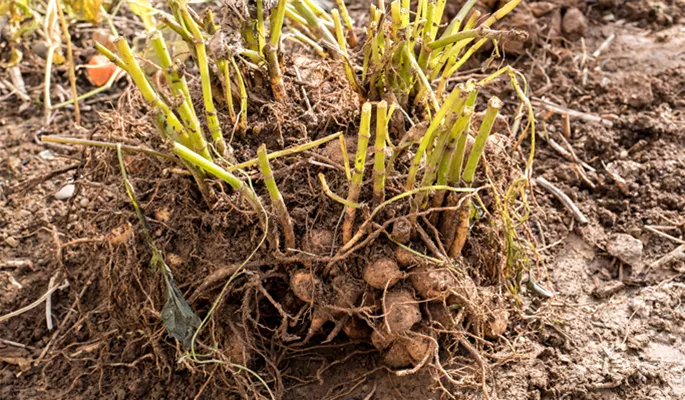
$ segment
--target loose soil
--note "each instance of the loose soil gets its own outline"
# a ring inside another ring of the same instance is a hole
[[[685,290],[683,257],[652,268],[652,263],[677,248],[677,242],[644,229],[645,225],[674,227],[665,232],[682,241],[685,236],[685,53],[685,27],[680,20],[683,7],[678,1],[657,4],[639,0],[626,7],[602,0],[590,6],[572,1],[528,4],[521,16],[545,22],[524,47],[507,49],[513,66],[527,74],[539,124],[534,176],[543,177],[567,194],[591,222],[581,226],[556,198],[536,184],[532,190],[531,236],[538,248],[537,276],[542,285],[559,294],[545,301],[524,288],[518,304],[506,297],[511,320],[505,333],[480,348],[489,399],[685,399]],[[159,318],[163,296],[160,277],[146,269],[150,255],[123,187],[114,152],[38,143],[37,136],[54,134],[88,136],[102,140],[154,143],[156,135],[142,117],[125,111],[140,108],[135,94],[122,83],[111,94],[95,99],[83,113],[83,129],[74,129],[70,110],[60,111],[45,129],[38,104],[21,105],[13,96],[3,100],[0,126],[0,316],[40,299],[51,284],[69,282],[51,295],[54,331],[47,331],[44,305],[0,324],[0,399],[70,398],[254,398],[244,389],[261,385],[245,371],[227,379],[214,367],[198,368],[179,358],[183,352],[178,342],[167,335]],[[213,186],[220,199],[209,213],[191,180],[168,164],[145,155],[128,155],[126,161],[132,182],[150,219],[154,240],[164,251],[179,286],[196,309],[207,309],[230,273],[250,253],[261,232],[236,195]],[[225,322],[211,327],[235,363],[259,366],[266,381],[286,399],[436,399],[445,397],[429,369],[410,376],[397,376],[370,343],[350,340],[343,334],[325,345],[326,334],[318,334],[309,347],[269,348],[265,337],[244,334],[239,306],[259,289],[246,279],[240,293],[218,309]],[[276,136],[267,124],[235,150],[238,159],[254,159],[256,145],[271,137],[281,148],[348,128],[359,105],[349,98],[349,108],[338,107],[339,83],[332,76],[307,75],[309,94],[328,120],[306,114],[306,109],[282,110],[265,105],[260,115],[280,116],[278,125],[301,135]],[[273,164],[296,226],[334,230],[336,221],[324,216],[341,213],[314,187],[319,166],[307,160],[330,163],[329,183],[334,191],[341,186],[335,154],[312,152],[304,163]],[[441,381],[455,398],[485,398],[479,368],[462,348],[458,366],[476,371],[458,384]],[[296,303],[278,272],[267,269],[275,260],[258,255],[245,268],[274,275],[261,277],[271,294],[283,285],[281,304]],[[606,119],[612,126],[571,117],[569,133],[560,114],[548,114],[541,100]],[[33,67],[21,66],[32,99],[40,93],[40,60]],[[573,161],[553,148],[553,142],[564,144],[564,132],[577,158],[589,165],[583,179]],[[325,257],[318,232],[302,230],[309,252]],[[67,200],[56,200],[54,194],[73,181],[77,192]],[[515,95],[503,86],[489,90],[515,105]],[[57,69],[57,84],[67,88],[66,70]],[[347,268],[360,269],[364,260],[351,260]],[[271,354],[253,354],[249,347],[267,349]],[[278,321],[274,308],[259,309]],[[278,359],[278,366],[264,365],[264,359]],[[591,54],[614,37],[598,56]],[[566,32],[562,41],[549,32]],[[274,387],[277,373],[284,387]]]

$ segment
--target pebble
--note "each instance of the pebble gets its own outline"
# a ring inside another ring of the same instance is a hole
[[[10,236],[5,239],[5,243],[11,247],[17,247],[19,244],[18,240],[11,236]]]
[[[52,154],[50,150],[45,150],[41,152],[40,151],[39,155],[42,159],[47,161],[56,159],[55,158],[53,154]]]
[[[629,234],[619,233],[610,238],[606,247],[607,251],[613,256],[618,258],[623,262],[634,267],[640,267],[643,249],[643,243]]]
[[[54,197],[58,200],[66,200],[72,197],[75,191],[75,185],[73,184],[67,184],[62,187],[59,191],[54,194]]]
[[[577,40],[585,36],[588,26],[587,20],[583,12],[576,8],[569,8],[564,15],[562,22],[562,31],[569,40]]]
[[[85,198],[82,198],[79,203],[81,207],[87,207],[89,203],[89,199]]]

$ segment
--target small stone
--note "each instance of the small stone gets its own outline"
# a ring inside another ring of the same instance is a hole
[[[49,48],[48,44],[44,41],[40,40],[39,41],[35,41],[33,45],[32,46],[32,51],[38,56],[43,59],[46,59]]]
[[[612,256],[616,257],[623,262],[633,267],[637,267],[641,266],[642,262],[643,243],[629,234],[619,233],[610,238],[607,244],[606,249]]]
[[[11,236],[10,236],[5,239],[5,243],[11,247],[17,247],[19,244],[18,240]]]
[[[47,161],[54,160],[55,158],[53,154],[52,154],[50,150],[45,150],[41,152],[40,151],[39,155],[42,159]]]
[[[540,1],[542,2],[529,3],[529,7],[533,15],[537,18],[544,16],[558,7],[557,5],[549,2]]]
[[[651,105],[654,101],[654,96],[649,77],[638,72],[628,74],[624,80],[622,87],[623,91],[623,101],[627,104],[635,108],[642,108]]]
[[[574,41],[584,37],[588,26],[587,20],[584,14],[578,8],[569,8],[563,16],[562,25],[562,30],[565,36],[570,40]]]
[[[13,156],[10,156],[8,159],[8,165],[11,170],[15,170],[22,164],[21,159],[18,158]]]
[[[88,206],[89,202],[89,199],[85,198],[82,198],[79,203],[80,206],[84,208]]]
[[[54,194],[54,197],[58,200],[66,200],[70,198],[74,195],[75,191],[75,185],[73,184],[67,184],[62,187],[59,191]]]

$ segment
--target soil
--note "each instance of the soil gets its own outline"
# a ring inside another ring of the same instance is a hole
[[[556,295],[543,300],[525,286],[518,297],[503,296],[510,319],[505,332],[479,347],[482,369],[464,347],[446,368],[471,371],[462,381],[448,382],[432,367],[410,376],[397,376],[372,344],[340,337],[326,344],[320,332],[308,347],[275,346],[261,333],[248,334],[241,309],[260,288],[253,281],[264,281],[265,291],[283,293],[276,301],[292,307],[301,303],[288,292],[288,284],[271,265],[289,262],[258,254],[244,268],[259,279],[244,279],[230,287],[234,293],[217,309],[223,323],[210,327],[235,364],[257,366],[267,382],[283,399],[447,399],[443,384],[454,398],[527,399],[685,399],[685,261],[682,255],[668,262],[654,264],[685,240],[685,41],[681,2],[632,2],[627,6],[613,2],[552,1],[527,4],[520,18],[542,21],[522,48],[506,48],[511,64],[526,75],[539,123],[533,177],[544,177],[571,199],[590,222],[581,225],[554,195],[533,184],[529,234],[536,245],[536,279]],[[37,136],[55,134],[154,144],[156,139],[143,112],[132,115],[123,111],[142,108],[123,80],[114,90],[94,98],[82,112],[82,128],[74,128],[71,108],[57,112],[48,127],[44,127],[40,105],[5,97],[0,114],[0,317],[30,304],[57,285],[51,296],[52,331],[47,329],[44,304],[0,324],[0,399],[59,399],[255,398],[246,388],[263,387],[252,375],[239,369],[228,379],[217,366],[192,366],[178,342],[167,335],[159,317],[164,295],[159,274],[149,273],[150,252],[122,184],[114,151],[38,143]],[[218,184],[211,186],[218,199],[209,212],[193,182],[172,163],[139,154],[126,155],[127,169],[152,226],[151,234],[164,253],[179,287],[196,309],[207,309],[225,282],[261,238],[256,216],[237,197]],[[340,82],[325,74],[329,66],[309,69],[300,61],[307,77],[314,113],[331,118],[298,118],[307,108],[288,110],[265,107],[248,125],[260,127],[235,150],[238,160],[254,159],[256,144],[277,136],[269,146],[287,147],[350,127],[358,105],[353,98],[337,109]],[[337,171],[326,176],[333,192],[344,193],[336,179],[340,162],[324,149],[326,168],[308,160],[323,160],[314,150],[306,162],[273,164],[299,236],[305,238],[308,252],[322,258],[330,255],[330,234],[338,220],[324,217],[342,212],[320,192],[315,172]],[[40,98],[41,61],[21,65],[29,97]],[[568,130],[561,114],[547,112],[549,103],[604,119],[598,123],[571,115]],[[279,116],[280,129],[299,134],[274,135],[268,124],[258,125],[261,115]],[[273,323],[264,329],[280,336],[275,307],[258,308]],[[512,106],[516,94],[503,86],[489,89]],[[54,84],[68,88],[66,69],[56,68]],[[73,184],[76,191],[67,200],[57,200],[54,194]],[[366,261],[361,256],[344,267],[359,272]],[[673,239],[652,232],[646,226],[662,226]],[[308,330],[286,331],[304,337]],[[78,84],[87,89],[89,83],[81,76]],[[377,255],[379,245],[362,256]],[[82,64],[92,52],[83,50]],[[271,354],[254,354],[254,347]]]

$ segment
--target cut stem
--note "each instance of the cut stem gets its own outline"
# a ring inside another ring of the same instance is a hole
[[[386,139],[388,131],[388,110],[387,103],[384,99],[377,104],[375,141],[374,150],[373,198],[373,203],[376,205],[382,203],[385,197],[385,181],[386,177],[385,158],[385,153]]]
[[[292,221],[290,217],[282,196],[276,184],[271,167],[268,160],[265,143],[259,147],[258,152],[259,166],[264,178],[265,185],[272,201],[272,207],[278,219],[284,234],[286,245],[288,249],[294,249],[296,246],[295,238]]]
[[[355,159],[355,167],[349,189],[347,201],[357,204],[363,178],[368,144],[370,136],[369,132],[372,104],[367,102],[362,107],[361,117],[358,138],[357,149]],[[356,214],[356,209],[351,207],[346,207],[342,231],[343,245],[353,238],[353,230]]]
[[[268,68],[270,76],[270,81],[274,99],[279,102],[284,100],[287,96],[277,53],[279,48],[283,22],[285,16],[286,0],[279,0],[276,8],[271,17],[271,29],[269,41],[265,49]]]

